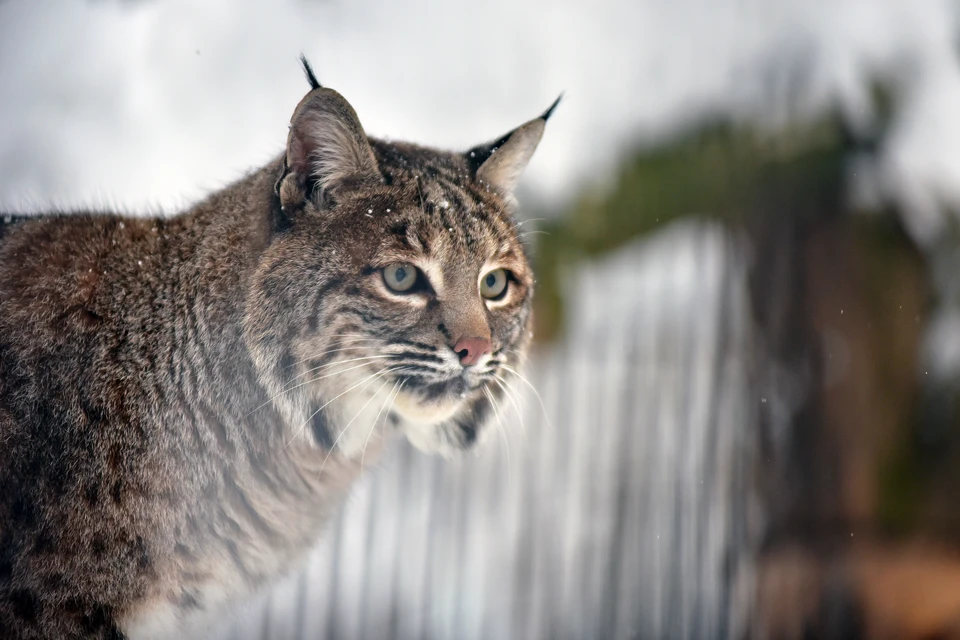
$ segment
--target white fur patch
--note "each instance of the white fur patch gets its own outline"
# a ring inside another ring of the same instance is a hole
[[[333,434],[335,441],[334,446],[340,454],[348,458],[360,458],[374,440],[378,439],[387,423],[387,416],[393,402],[396,398],[396,385],[379,379],[370,380],[369,388],[365,388],[361,385],[358,389],[346,393],[333,404],[335,419],[330,422],[337,426],[340,432]]]
[[[184,610],[170,602],[163,600],[145,608],[131,619],[121,624],[122,631],[131,640],[170,640],[174,639],[199,640],[209,637],[212,628],[222,621],[224,614],[228,612],[231,604],[252,596],[247,586],[240,580],[239,575],[220,581],[205,583],[196,593],[198,600],[203,603],[203,608]]]
[[[413,423],[423,423],[429,425],[435,425],[452,417],[462,406],[464,402],[460,399],[450,399],[443,402],[425,403],[416,396],[400,392],[394,404],[394,411],[406,420]]]

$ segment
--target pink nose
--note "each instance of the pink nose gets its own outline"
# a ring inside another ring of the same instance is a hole
[[[490,353],[491,349],[491,344],[490,340],[479,338],[465,338],[458,341],[453,348],[459,357],[461,364],[465,366],[473,365],[477,363],[483,355]]]

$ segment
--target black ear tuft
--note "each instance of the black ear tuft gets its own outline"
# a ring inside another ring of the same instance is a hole
[[[561,92],[560,94],[550,107],[540,116],[540,119],[547,121],[561,101],[564,95],[564,92]]]
[[[509,193],[513,191],[522,172],[529,161],[540,140],[546,123],[563,97],[563,92],[541,115],[495,140],[469,149],[464,156],[471,171],[475,178]]]
[[[312,90],[318,89],[322,86],[317,79],[309,63],[304,54],[301,53],[300,60],[305,74]]]

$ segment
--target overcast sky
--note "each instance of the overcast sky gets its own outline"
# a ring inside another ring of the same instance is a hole
[[[120,3],[109,0],[4,0],[0,6],[0,201],[7,208],[84,204],[173,209],[234,178],[282,150],[289,115],[307,87],[295,60],[302,50],[310,57],[323,83],[340,91],[355,107],[369,134],[461,148],[498,135],[542,111],[562,89],[567,92],[523,183],[533,197],[558,204],[585,184],[600,183],[621,154],[639,141],[656,139],[702,113],[720,111],[758,117],[806,112],[839,99],[853,114],[861,112],[864,80],[876,70],[899,69],[909,81],[909,102],[892,139],[885,182],[913,204],[921,234],[936,228],[935,203],[940,198],[960,202],[960,74],[956,55],[957,5],[943,0],[620,0],[571,3],[543,0],[427,1],[347,0],[163,0]],[[787,90],[797,76],[805,79],[801,92]]]

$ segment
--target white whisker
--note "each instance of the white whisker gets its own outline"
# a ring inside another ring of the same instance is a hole
[[[400,382],[396,382],[391,390],[387,395],[378,413],[373,422],[365,440],[362,450],[361,457],[361,473],[363,472],[364,466],[365,452],[372,434],[375,429],[381,414],[386,406],[387,402],[390,401],[391,409],[396,396],[391,401],[391,398],[396,391],[397,396],[407,380]],[[386,421],[389,411],[384,417],[384,421]]]
[[[346,425],[340,433],[341,437],[347,430],[350,426],[364,410],[370,403],[389,382],[387,379],[375,393],[371,395],[363,405],[358,410],[354,416]],[[371,380],[368,384],[363,387],[362,391],[374,381]],[[334,447],[339,438],[339,435],[337,439],[334,443]],[[320,471],[322,472],[323,466],[321,465]],[[332,452],[333,447],[332,445],[331,450]],[[378,415],[379,418],[379,412]]]
[[[367,361],[360,364],[320,376],[311,379],[291,387],[285,388],[278,393],[270,397],[263,403],[251,411],[248,416],[259,410],[277,398],[293,391],[297,389],[324,379],[367,366]]]
[[[526,442],[526,429],[522,409],[521,411],[520,404],[516,399],[517,392],[508,388],[508,383],[498,375],[494,374],[493,380],[504,392],[505,396],[509,399],[516,412],[520,422],[521,432],[524,438],[524,442]]]
[[[348,364],[354,362],[390,358],[390,355],[375,355],[373,356],[365,356],[343,360],[339,360],[315,367],[300,374],[291,379],[291,381],[301,378],[313,372],[342,364]]]
[[[500,408],[489,390],[483,386],[483,391],[487,397],[492,406],[498,423],[497,430],[501,438],[501,442],[504,447],[507,467],[508,486],[512,481],[512,468],[509,443],[507,439],[505,430],[500,415]]]
[[[539,218],[532,218],[519,221],[517,224],[522,227],[524,224],[542,221],[548,220],[546,218],[542,217]]]
[[[310,415],[307,419],[299,428],[291,440],[284,445],[285,449],[295,439],[300,435],[308,423],[321,411],[332,402],[361,385],[367,382],[396,370],[397,369],[386,369],[376,373],[372,374],[347,389],[325,403]]]
[[[373,338],[363,338],[347,342],[341,341],[337,342],[338,347],[312,354],[284,367],[285,370],[296,366],[308,361],[319,358],[325,355],[349,350],[366,346],[371,342],[376,343],[380,340]]]
[[[554,427],[545,406],[541,396],[533,384],[513,368],[505,364],[501,364],[501,367],[514,375],[527,385],[533,392],[536,396],[539,403],[545,419],[550,429],[554,431]]]
[[[529,359],[529,353],[522,352],[516,349],[509,349],[504,353],[511,353],[515,354],[522,363],[526,363]]]
[[[342,429],[328,451],[324,459],[318,472],[318,478],[320,477],[327,461],[335,449],[338,442],[347,431],[359,414],[359,411]],[[329,401],[318,410],[319,411],[345,393],[346,391],[336,397]],[[379,376],[388,374],[397,369],[388,369],[377,375]],[[354,387],[350,387],[352,388],[347,390],[348,392]],[[367,404],[370,402],[369,398]]]

